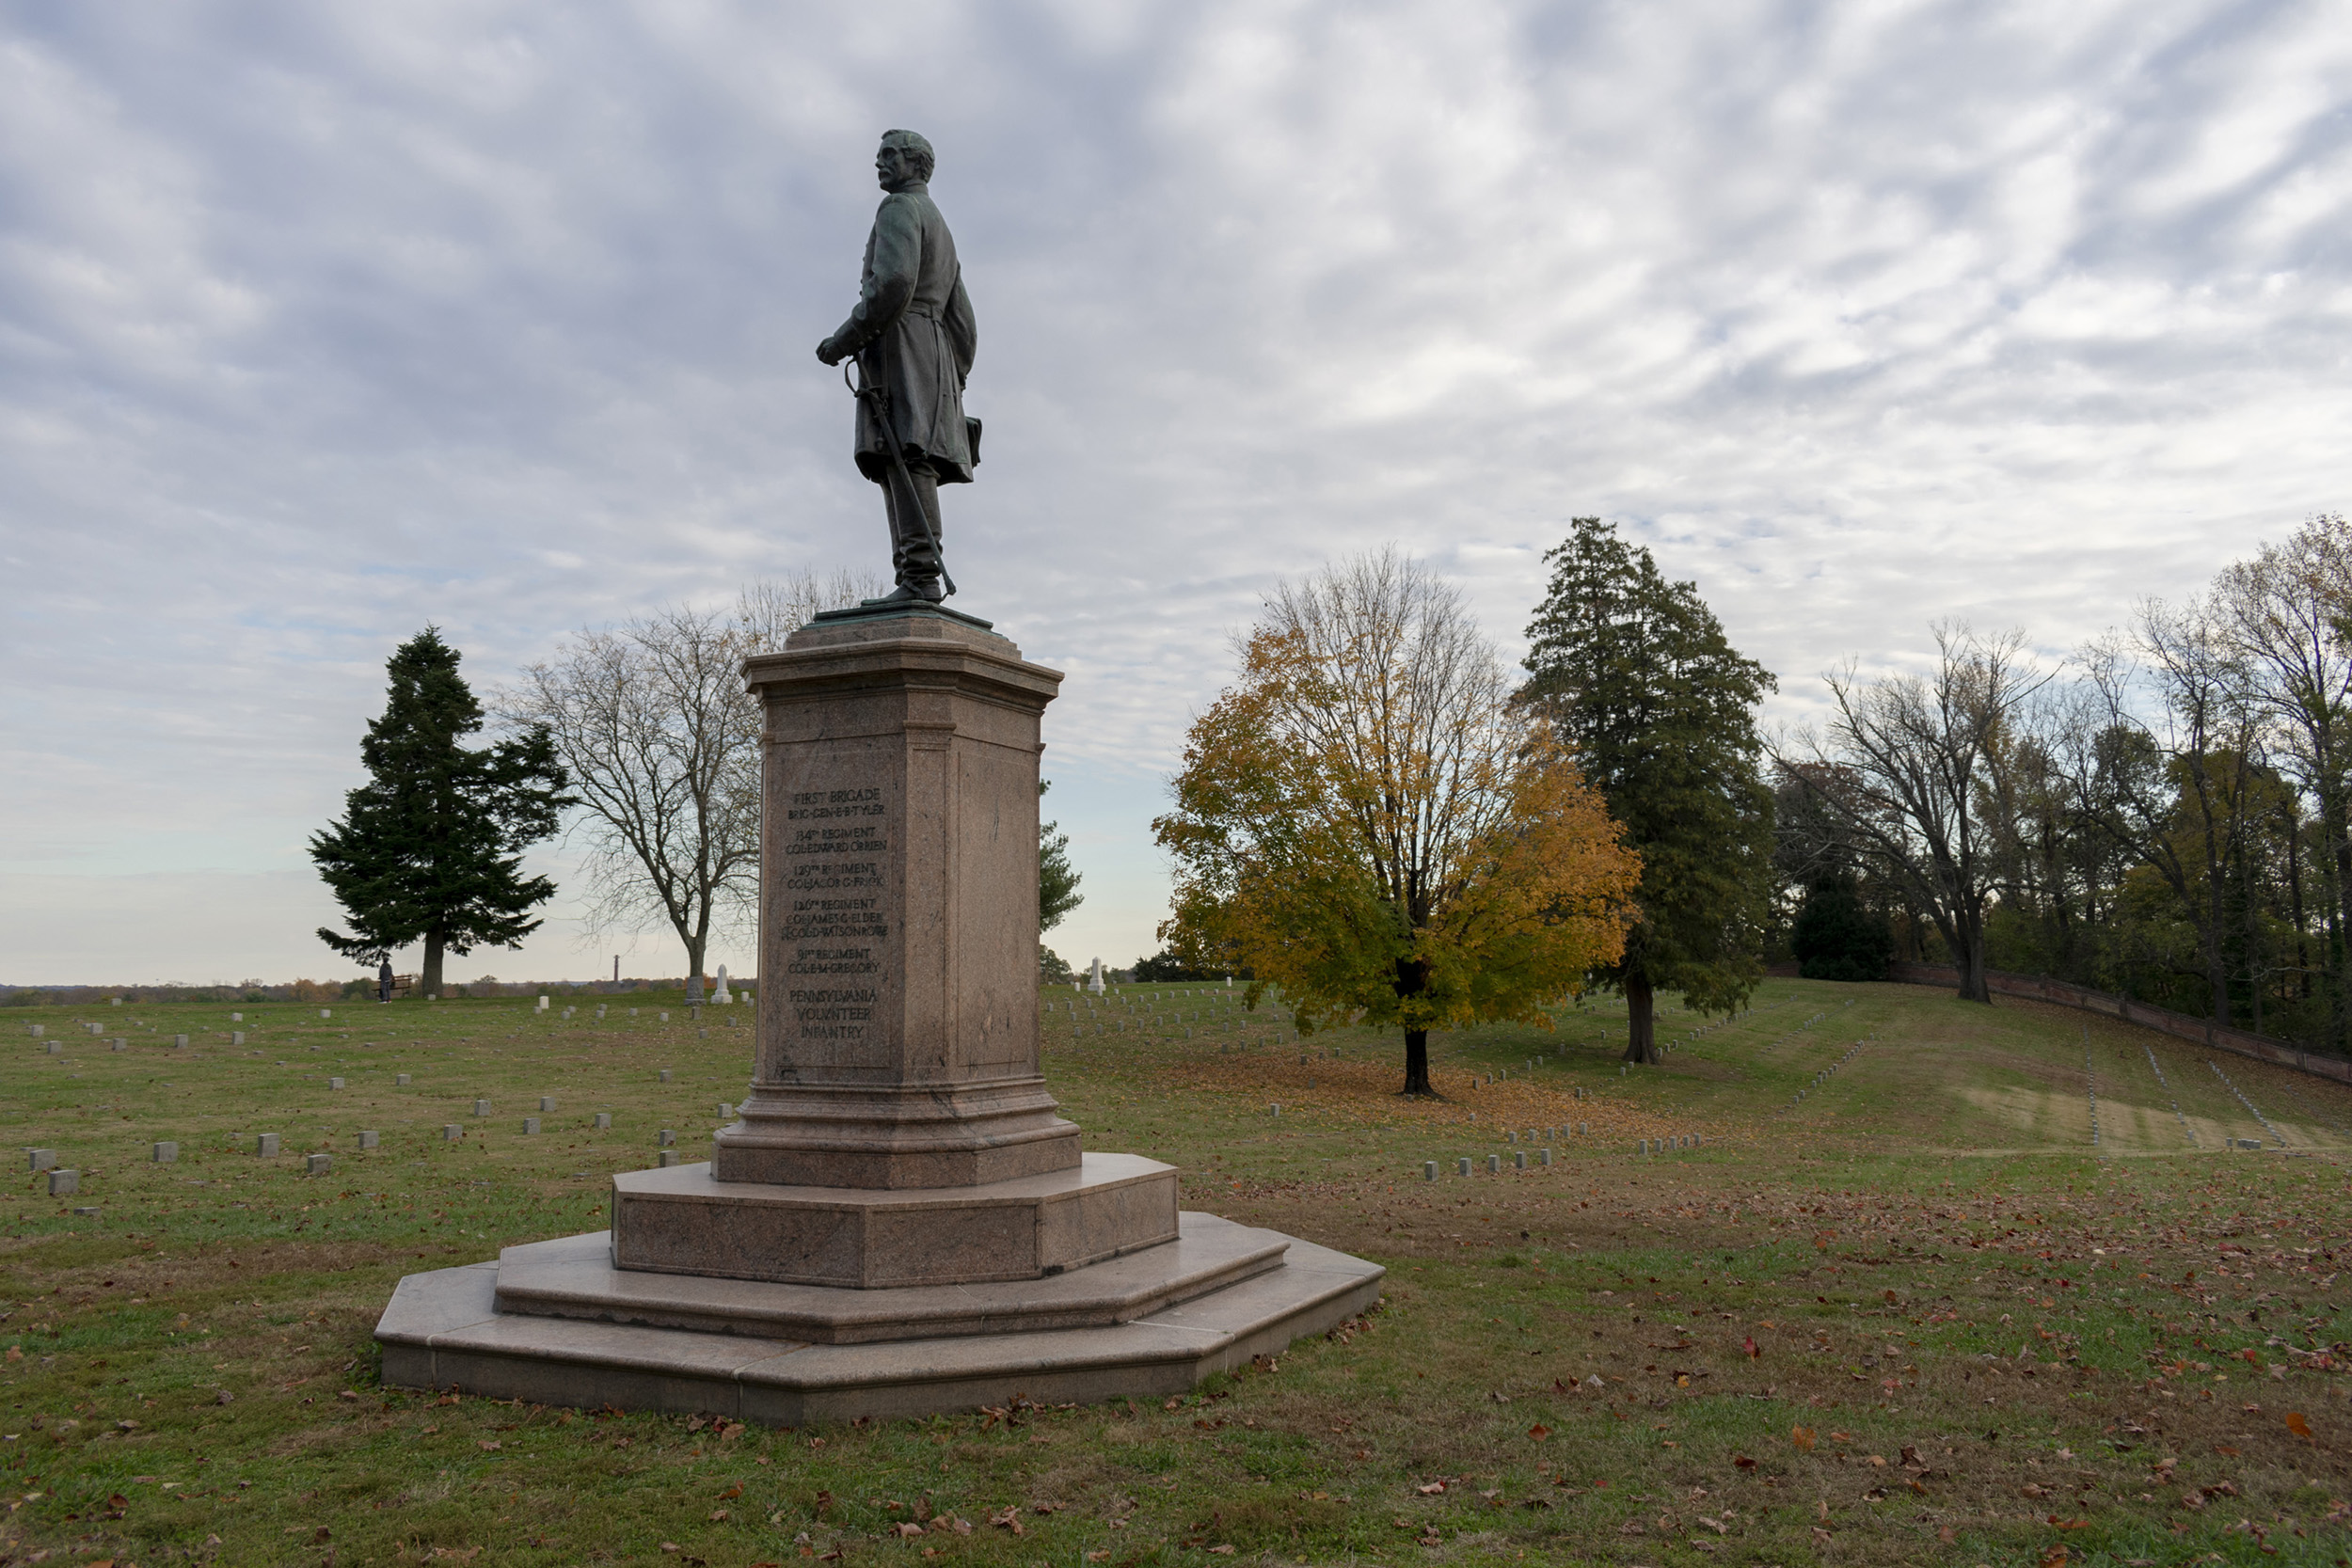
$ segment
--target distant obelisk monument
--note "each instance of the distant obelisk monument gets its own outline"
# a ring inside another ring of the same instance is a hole
[[[386,1383],[578,1405],[716,1413],[781,1425],[1002,1404],[1171,1394],[1361,1311],[1380,1294],[1379,1266],[1276,1233],[1179,1209],[1176,1169],[1133,1154],[1088,1152],[1046,1089],[1040,1022],[1038,795],[1041,717],[1062,681],[978,618],[946,608],[936,488],[969,479],[977,446],[961,408],[976,335],[952,242],[928,191],[933,152],[919,135],[888,132],[875,163],[886,194],[869,238],[857,308],[818,353],[858,361],[857,463],[884,491],[898,589],[884,598],[822,614],[742,669],[764,710],[759,955],[750,1090],[703,1159],[613,1177],[611,1230],[504,1248],[496,1260],[405,1277],[378,1325]]]

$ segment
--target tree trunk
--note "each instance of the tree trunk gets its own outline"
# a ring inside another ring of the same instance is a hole
[[[1991,1000],[1986,974],[1985,949],[1981,912],[1977,911],[1961,911],[1953,923],[1960,951],[1955,954],[1959,981],[1958,999],[1990,1005]]]
[[[420,989],[422,995],[428,998],[438,996],[442,988],[444,943],[443,938],[437,932],[425,936],[423,964]]]
[[[1401,1094],[1406,1097],[1422,1097],[1437,1098],[1437,1093],[1430,1082],[1426,1030],[1408,1030],[1405,1033],[1406,1053],[1406,1068],[1405,1082]]]
[[[707,944],[699,932],[687,940],[687,954],[689,960],[689,972],[685,990],[685,1000],[688,1006],[700,1006],[704,1000],[703,970]]]
[[[1654,990],[1646,978],[1629,976],[1622,985],[1628,1005],[1629,1042],[1624,1058],[1627,1062],[1657,1066],[1662,1059],[1656,1046],[1654,1023]]]

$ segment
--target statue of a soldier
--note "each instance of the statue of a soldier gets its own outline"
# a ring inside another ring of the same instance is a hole
[[[875,166],[884,192],[866,247],[859,300],[844,325],[817,347],[817,356],[828,367],[854,355],[860,379],[853,455],[862,473],[883,489],[892,541],[896,591],[879,603],[940,602],[952,590],[941,556],[940,484],[970,483],[978,456],[978,424],[963,415],[961,395],[975,356],[977,332],[949,230],[927,190],[935,157],[927,139],[910,131],[891,130],[882,136]]]

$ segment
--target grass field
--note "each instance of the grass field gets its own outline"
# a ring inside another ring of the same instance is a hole
[[[1621,1072],[1622,1007],[1570,1008],[1554,1031],[1497,1027],[1433,1039],[1440,1102],[1399,1101],[1399,1042],[1348,1031],[1306,1040],[1219,987],[1134,987],[1096,1006],[1048,990],[1046,1070],[1090,1148],[1144,1152],[1184,1167],[1186,1203],[1375,1258],[1391,1269],[1380,1311],[1184,1400],[786,1432],[384,1390],[369,1334],[400,1275],[489,1258],[503,1244],[602,1227],[608,1175],[653,1164],[663,1128],[692,1159],[748,1077],[748,1007],[689,1018],[674,998],[566,996],[570,1020],[510,1000],[309,1007],[284,1004],[8,1009],[0,1096],[12,1145],[56,1150],[80,1192],[55,1198],[24,1161],[0,1224],[0,1562],[1035,1563],[1120,1568],[1161,1562],[2151,1563],[2352,1561],[2352,1327],[2345,1312],[2352,1090],[2051,1006],[1967,1007],[1925,989],[1772,981],[1740,1020],[1664,1019],[1665,1066]]]

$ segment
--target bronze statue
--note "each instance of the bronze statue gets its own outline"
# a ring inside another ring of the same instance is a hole
[[[978,422],[965,418],[961,399],[977,347],[977,327],[949,230],[927,189],[935,159],[929,141],[915,133],[893,129],[882,136],[875,166],[884,196],[866,245],[859,300],[844,325],[817,347],[818,358],[830,367],[854,355],[857,368],[854,458],[863,475],[882,487],[892,541],[896,591],[876,604],[940,601],[955,588],[942,562],[938,486],[970,482],[978,458]]]

